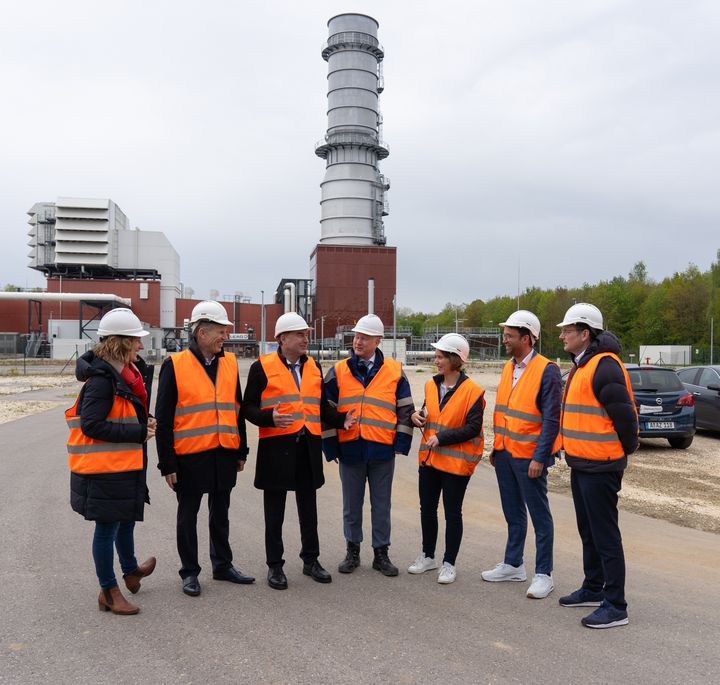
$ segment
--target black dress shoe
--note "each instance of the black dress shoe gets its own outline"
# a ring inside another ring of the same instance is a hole
[[[228,567],[230,568],[217,572],[213,572],[213,579],[218,580],[227,581],[240,584],[251,584],[255,582],[255,577],[243,574],[241,571],[233,566]]]
[[[268,571],[267,580],[270,587],[277,590],[285,590],[288,586],[287,579],[283,571],[282,567],[270,567]]]
[[[201,591],[201,587],[198,580],[198,576],[189,576],[183,579],[182,586],[183,591],[186,595],[194,597],[200,595]]]
[[[309,564],[304,564],[303,569],[303,574],[310,576],[316,581],[322,583],[330,583],[332,580],[331,574],[325,570],[317,560]]]

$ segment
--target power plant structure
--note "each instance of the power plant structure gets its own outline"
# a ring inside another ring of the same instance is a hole
[[[389,212],[387,197],[390,183],[378,166],[390,153],[384,140],[379,98],[384,89],[383,68],[384,50],[378,39],[379,22],[365,14],[350,13],[335,16],[328,21],[328,37],[320,53],[327,64],[327,131],[314,152],[327,163],[320,197],[320,238],[310,256],[310,278],[281,278],[273,295],[261,290],[261,304],[253,304],[239,294],[222,302],[234,324],[229,346],[245,356],[272,345],[274,320],[285,311],[297,311],[310,323],[318,350],[341,355],[351,343],[353,323],[369,312],[378,314],[386,325],[385,338],[394,337],[385,353],[405,359],[405,354],[427,355],[432,339],[447,331],[432,330],[415,337],[410,329],[394,329],[397,261],[397,247],[387,245],[384,221]],[[60,197],[56,202],[38,202],[30,210],[30,267],[43,272],[48,279],[45,293],[1,293],[0,329],[14,336],[11,346],[27,335],[26,353],[33,355],[46,350],[61,359],[71,347],[77,352],[96,341],[97,321],[107,308],[120,305],[131,306],[149,330],[148,353],[161,356],[187,341],[186,322],[196,301],[189,297],[180,280],[180,258],[163,232],[133,230],[121,209],[110,199]],[[464,331],[480,356],[499,355],[499,329]]]
[[[351,325],[371,309],[389,325],[393,318],[393,302],[396,291],[396,247],[387,246],[383,219],[389,212],[387,197],[390,181],[380,173],[379,161],[389,156],[389,148],[382,138],[382,117],[379,105],[379,95],[384,89],[383,70],[384,50],[378,40],[378,22],[370,16],[359,14],[341,14],[328,21],[329,36],[322,50],[322,58],[328,62],[328,86],[327,133],[316,146],[315,154],[326,160],[326,173],[321,185],[321,238],[310,255],[310,277],[314,285],[314,320],[324,320],[324,330],[332,335],[338,327]],[[368,282],[374,282],[374,304],[368,301]]]

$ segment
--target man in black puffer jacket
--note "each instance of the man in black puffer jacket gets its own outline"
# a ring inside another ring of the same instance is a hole
[[[562,404],[561,431],[566,460],[571,470],[571,485],[578,527],[583,546],[584,581],[581,588],[559,600],[562,606],[598,607],[582,620],[582,625],[591,628],[610,628],[628,623],[627,606],[624,593],[625,567],[623,547],[619,528],[617,503],[627,459],[638,447],[638,420],[629,377],[619,357],[621,346],[613,334],[603,329],[602,313],[591,304],[579,303],[570,307],[560,325],[562,341],[573,362],[573,367],[567,379]]]

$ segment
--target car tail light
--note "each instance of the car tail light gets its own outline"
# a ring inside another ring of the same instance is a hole
[[[692,407],[695,403],[693,393],[687,393],[679,398],[677,402],[677,406],[688,406]]]

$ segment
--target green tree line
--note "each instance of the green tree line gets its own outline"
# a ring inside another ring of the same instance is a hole
[[[720,330],[720,249],[707,272],[693,265],[660,281],[649,279],[645,264],[640,260],[626,277],[620,276],[591,285],[586,283],[576,288],[557,287],[553,289],[527,288],[519,296],[519,307],[534,312],[542,323],[542,353],[552,356],[562,356],[562,346],[558,339],[557,323],[561,321],[566,310],[575,302],[590,302],[602,311],[606,328],[616,334],[621,341],[625,360],[642,345],[668,344],[692,345],[694,358],[702,360],[709,357],[711,318]],[[448,303],[439,313],[427,314],[400,308],[397,321],[399,326],[411,326],[417,335],[428,327],[455,327],[457,318],[458,327],[495,327],[518,308],[518,296],[496,296],[488,301],[477,299],[465,304]]]

